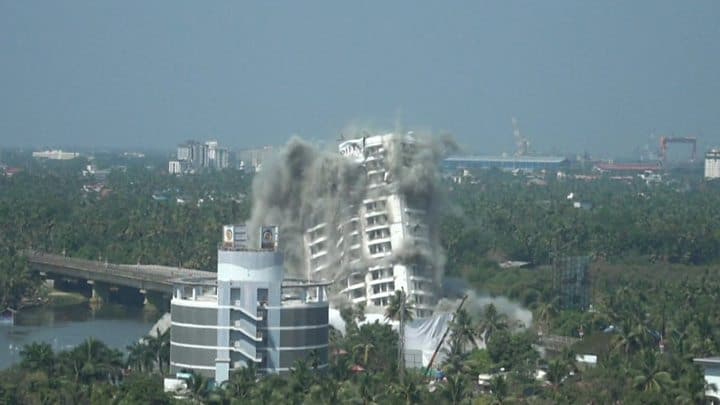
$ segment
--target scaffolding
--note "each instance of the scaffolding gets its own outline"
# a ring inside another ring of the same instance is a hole
[[[575,309],[583,311],[588,309],[590,305],[590,277],[588,272],[590,260],[589,256],[574,256],[570,257],[563,257],[555,259],[553,269],[553,287],[559,299],[559,306],[563,309]]]

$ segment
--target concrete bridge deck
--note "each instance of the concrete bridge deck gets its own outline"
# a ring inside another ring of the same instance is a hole
[[[177,278],[198,277],[215,277],[215,273],[206,271],[157,265],[138,265],[116,264],[68,257],[59,255],[30,251],[23,252],[28,258],[30,269],[48,274],[53,274],[75,279],[81,279],[113,285],[136,288],[141,290],[168,293],[172,293],[172,280]]]

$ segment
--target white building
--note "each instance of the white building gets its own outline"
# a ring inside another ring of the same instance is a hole
[[[222,245],[218,249],[216,277],[192,277],[173,280],[173,296],[171,302],[170,354],[170,372],[178,376],[190,371],[213,379],[219,385],[228,380],[233,372],[253,364],[259,373],[290,373],[298,361],[316,361],[318,370],[328,367],[329,347],[329,306],[325,289],[328,283],[314,283],[304,280],[285,278],[284,256],[277,248],[278,235],[276,226],[263,226],[257,229],[259,239],[254,243],[248,242],[246,226],[226,225],[223,229]]]
[[[169,163],[168,172],[171,174],[181,174],[182,172],[182,166],[180,161],[176,160],[170,160]]]
[[[34,158],[38,158],[56,160],[68,160],[73,159],[79,156],[79,153],[73,152],[64,152],[61,150],[50,150],[44,151],[33,152],[32,155]]]
[[[707,358],[696,358],[692,360],[703,368],[705,381],[708,385],[706,389],[705,395],[708,400],[708,403],[720,403],[720,357],[711,357]]]
[[[705,179],[713,179],[720,178],[720,149],[711,149],[705,156]]]
[[[177,159],[180,161],[187,161],[191,160],[191,150],[189,146],[187,145],[179,145],[177,149]]]
[[[437,288],[433,279],[433,269],[421,264],[399,252],[419,251],[430,251],[422,248],[428,246],[430,237],[424,210],[411,207],[393,182],[389,166],[391,153],[412,153],[415,149],[415,139],[409,136],[400,137],[392,134],[387,134],[346,141],[339,145],[340,154],[361,164],[366,168],[367,176],[366,198],[359,207],[352,207],[341,222],[332,224],[322,223],[307,230],[305,236],[308,277],[312,279],[332,279],[331,272],[338,268],[347,269],[340,280],[335,280],[335,290],[355,304],[364,303],[368,309],[383,310],[397,290],[404,290],[419,317],[430,315],[436,302],[435,292]]]
[[[222,169],[229,167],[229,152],[227,148],[220,147],[217,141],[213,140],[207,141],[203,143],[191,140],[177,147],[177,161],[169,161],[169,169],[170,173],[176,173],[202,170],[207,168]],[[177,169],[178,165],[172,162],[180,162],[180,172],[174,172],[173,170]]]

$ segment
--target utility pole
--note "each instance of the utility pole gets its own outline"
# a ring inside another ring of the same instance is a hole
[[[404,313],[406,308],[406,302],[404,288],[402,288],[401,291],[399,322],[399,331],[398,354],[398,368],[400,385],[404,383],[404,371],[405,367],[404,360],[404,327],[405,317]]]

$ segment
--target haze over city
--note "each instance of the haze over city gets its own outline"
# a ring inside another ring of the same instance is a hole
[[[171,148],[183,139],[216,138],[233,147],[284,143],[294,133],[310,139],[334,140],[345,126],[354,125],[391,129],[397,125],[453,134],[460,144],[475,153],[513,152],[511,117],[517,117],[521,130],[539,152],[625,153],[646,142],[650,134],[696,135],[704,147],[720,144],[719,24],[720,4],[712,1],[555,2],[495,1],[424,4],[409,1],[348,3],[326,2],[239,3],[235,2],[26,2],[0,1],[0,146],[74,146],[145,148]]]

